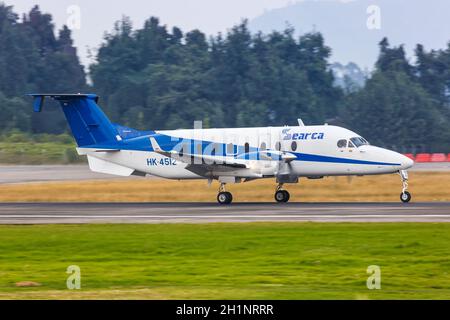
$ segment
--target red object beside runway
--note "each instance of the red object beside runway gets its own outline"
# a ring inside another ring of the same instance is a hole
[[[442,153],[435,153],[437,154],[432,154],[431,158],[431,162],[447,162],[448,158],[447,160],[447,155]]]
[[[417,154],[415,160],[415,162],[420,163],[427,162],[431,162],[431,154],[425,153],[420,153],[422,154]]]

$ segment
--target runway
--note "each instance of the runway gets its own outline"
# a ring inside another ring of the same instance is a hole
[[[229,222],[373,222],[450,222],[450,203],[412,203],[407,205],[399,203],[292,203],[288,204],[250,203],[234,204],[230,206],[221,206],[217,204],[199,203],[67,203],[49,204],[45,203],[35,204],[26,203],[10,204],[0,204],[0,224],[24,224],[28,225],[39,224],[73,224],[106,223],[122,224],[141,223],[155,224],[160,223],[206,223]]]
[[[77,181],[96,180],[126,180],[133,179],[138,180],[143,178],[139,177],[126,177],[126,178],[91,172],[87,164],[82,164],[80,165],[52,165],[30,166],[18,166],[14,165],[4,166],[0,165],[0,184],[36,183],[49,182]],[[446,172],[450,171],[450,162],[445,163],[421,163],[417,164],[409,171],[426,172]]]
[[[96,173],[90,171],[88,165],[39,165],[35,166],[31,165],[27,166],[25,165],[21,166],[11,165],[0,165],[0,184],[36,183],[50,182],[73,181],[100,180],[121,179],[121,177],[113,176],[104,174]],[[139,179],[136,177],[129,177],[126,179]]]

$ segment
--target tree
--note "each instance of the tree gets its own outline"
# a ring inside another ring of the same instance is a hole
[[[27,93],[42,91],[71,92],[82,92],[86,87],[86,76],[79,60],[71,38],[70,30],[66,27],[61,30],[58,37],[55,36],[51,15],[43,14],[36,5],[29,14],[24,15],[22,23],[18,21],[17,16],[10,7],[0,3],[0,94],[3,98],[2,102],[9,104],[0,108],[0,117],[9,121],[15,125],[3,125],[0,130],[5,131],[12,130],[14,127],[35,132],[49,132],[60,133],[67,130],[67,125],[64,121],[63,115],[59,107],[51,104],[45,109],[50,117],[36,117],[31,115],[31,108],[23,110],[19,107],[25,104],[23,96]],[[15,115],[10,106],[19,106]],[[21,125],[18,119],[23,122]]]
[[[29,103],[27,103],[22,99],[16,97],[14,98],[7,98],[4,94],[0,92],[0,103],[1,109],[0,124],[0,128],[2,128],[2,132],[7,132],[15,130],[20,130],[24,132],[28,132],[31,127],[29,107]]]
[[[387,38],[383,38],[383,40],[379,43],[380,49],[380,54],[378,59],[376,65],[377,70],[382,71],[400,71],[405,73],[411,77],[413,69],[407,60],[403,45],[397,47],[391,48],[389,42]]]
[[[445,50],[433,50],[429,52],[426,52],[423,46],[419,44],[416,48],[417,63],[415,68],[416,70],[416,78],[423,88],[430,94],[432,98],[436,100],[441,107],[441,111],[448,116],[449,114],[450,100],[450,45],[449,43],[449,49]]]
[[[299,116],[308,124],[321,124],[330,119],[339,120],[352,129],[363,134],[374,143],[410,151],[415,146],[425,145],[436,151],[449,151],[450,128],[447,124],[450,120],[450,42],[447,49],[426,51],[420,44],[416,50],[417,62],[413,65],[407,60],[403,46],[391,46],[386,37],[379,43],[380,53],[372,76],[363,88],[351,88],[345,92],[334,86],[335,81],[329,62],[331,51],[321,33],[313,32],[296,37],[294,29],[287,27],[285,31],[251,34],[246,19],[226,32],[209,38],[199,30],[184,32],[178,27],[168,28],[155,17],[150,17],[140,29],[134,29],[131,19],[124,16],[105,37],[89,70],[93,85],[92,90],[101,96],[101,104],[112,121],[138,129],[160,129],[191,128],[195,120],[203,120],[205,127],[263,126],[296,125]],[[87,90],[86,76],[74,46],[70,29],[65,26],[56,34],[51,16],[44,13],[36,6],[20,22],[10,6],[0,5],[0,103],[7,105],[0,109],[0,124],[3,132],[19,128],[23,131],[57,133],[67,130],[67,125],[58,104],[50,104],[45,110],[47,117],[34,117],[21,96],[25,93],[38,91],[79,92]]]
[[[445,120],[441,113],[437,102],[412,74],[413,67],[404,58],[404,54],[400,47],[396,48],[389,48],[387,40],[383,40],[380,47],[381,51],[376,70],[363,89],[349,95],[346,100],[346,107],[341,114],[343,121],[350,127],[370,140],[373,144],[410,152],[418,148],[434,151],[448,149],[447,141],[449,130]]]

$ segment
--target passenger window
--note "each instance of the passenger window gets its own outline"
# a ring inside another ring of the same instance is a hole
[[[346,140],[342,139],[344,140],[339,140],[337,144],[338,148],[345,148],[347,145],[347,140]]]
[[[250,148],[249,143],[245,143],[245,153],[249,153],[250,152]]]
[[[275,145],[275,149],[278,151],[281,151],[281,142],[277,142]]]
[[[295,152],[296,151],[298,146],[297,147],[297,142],[295,141],[293,141],[291,145],[291,150]]]
[[[267,150],[267,146],[265,142],[262,142],[260,147],[261,151],[266,151]]]
[[[232,154],[236,153],[234,151],[234,145],[230,143],[230,144],[227,145],[227,154]]]

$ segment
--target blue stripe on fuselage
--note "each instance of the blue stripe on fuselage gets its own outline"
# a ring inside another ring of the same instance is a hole
[[[153,152],[150,142],[149,137],[153,136],[165,151],[169,151],[174,149],[183,139],[160,134],[153,134],[125,140],[119,145],[120,150],[139,151]],[[289,152],[298,158],[293,161],[310,162],[333,163],[367,165],[390,166],[399,166],[402,164],[395,163],[377,162],[353,159],[327,156],[301,153]],[[226,144],[215,143],[218,145],[221,152],[216,152],[216,156],[233,156],[242,159],[245,147],[243,146],[237,146],[234,151],[238,151],[238,155],[226,155]],[[195,146],[202,145],[202,153],[208,145],[212,144],[214,142],[189,140],[191,141],[191,153],[198,153]],[[87,146],[84,148],[103,149],[116,149],[118,145],[112,146],[104,145],[100,146]],[[249,151],[252,152],[261,152],[260,148],[251,147]],[[259,156],[254,160],[262,160]],[[272,150],[265,150],[270,153]]]
[[[368,165],[372,165],[393,166],[399,166],[400,164],[393,163],[377,162],[360,160],[334,157],[318,155],[306,154],[298,153],[294,153],[297,157],[297,159],[293,161],[313,162],[317,162],[338,163],[355,164]]]

